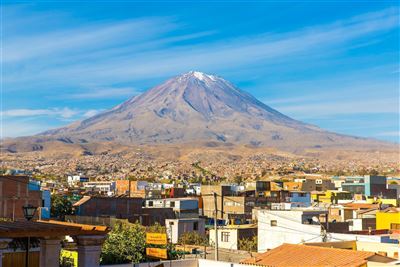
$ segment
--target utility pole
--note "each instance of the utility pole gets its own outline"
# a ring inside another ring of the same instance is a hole
[[[213,192],[214,198],[215,213],[214,220],[215,238],[215,260],[218,261],[218,239],[217,222],[218,213],[217,202],[217,193],[215,192]]]

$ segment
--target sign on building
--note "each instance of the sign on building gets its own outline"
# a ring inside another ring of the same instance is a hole
[[[147,244],[158,245],[166,245],[167,243],[167,235],[164,233],[146,233],[146,242]]]

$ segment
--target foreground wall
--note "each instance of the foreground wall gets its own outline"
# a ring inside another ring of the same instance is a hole
[[[157,266],[161,263],[166,267],[254,267],[254,265],[250,265],[244,264],[234,263],[218,261],[202,259],[187,259],[185,260],[163,261],[132,264],[109,265],[102,265],[102,267],[153,267]]]

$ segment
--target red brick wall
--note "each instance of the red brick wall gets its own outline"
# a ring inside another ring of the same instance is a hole
[[[92,197],[91,199],[79,206],[79,215],[84,216],[115,216],[118,218],[128,218],[133,214],[141,214],[142,210],[142,198],[130,198],[100,197]]]
[[[19,220],[25,220],[23,213],[22,206],[30,204],[37,207],[42,207],[42,193],[39,191],[29,191],[28,188],[29,178],[25,176],[0,176],[0,217],[5,218]]]

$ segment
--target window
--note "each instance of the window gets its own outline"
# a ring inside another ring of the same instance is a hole
[[[277,221],[275,220],[271,220],[270,223],[271,226],[277,226]]]
[[[194,222],[193,225],[193,230],[196,231],[198,230],[198,222]]]
[[[171,201],[170,203],[170,207],[175,207],[175,201]]]
[[[170,221],[172,222],[169,222],[169,224],[170,226],[174,225],[174,222]]]
[[[149,201],[148,204],[149,207],[152,207],[153,205],[153,201]]]
[[[221,242],[229,242],[229,238],[230,234],[229,232],[221,232]]]

